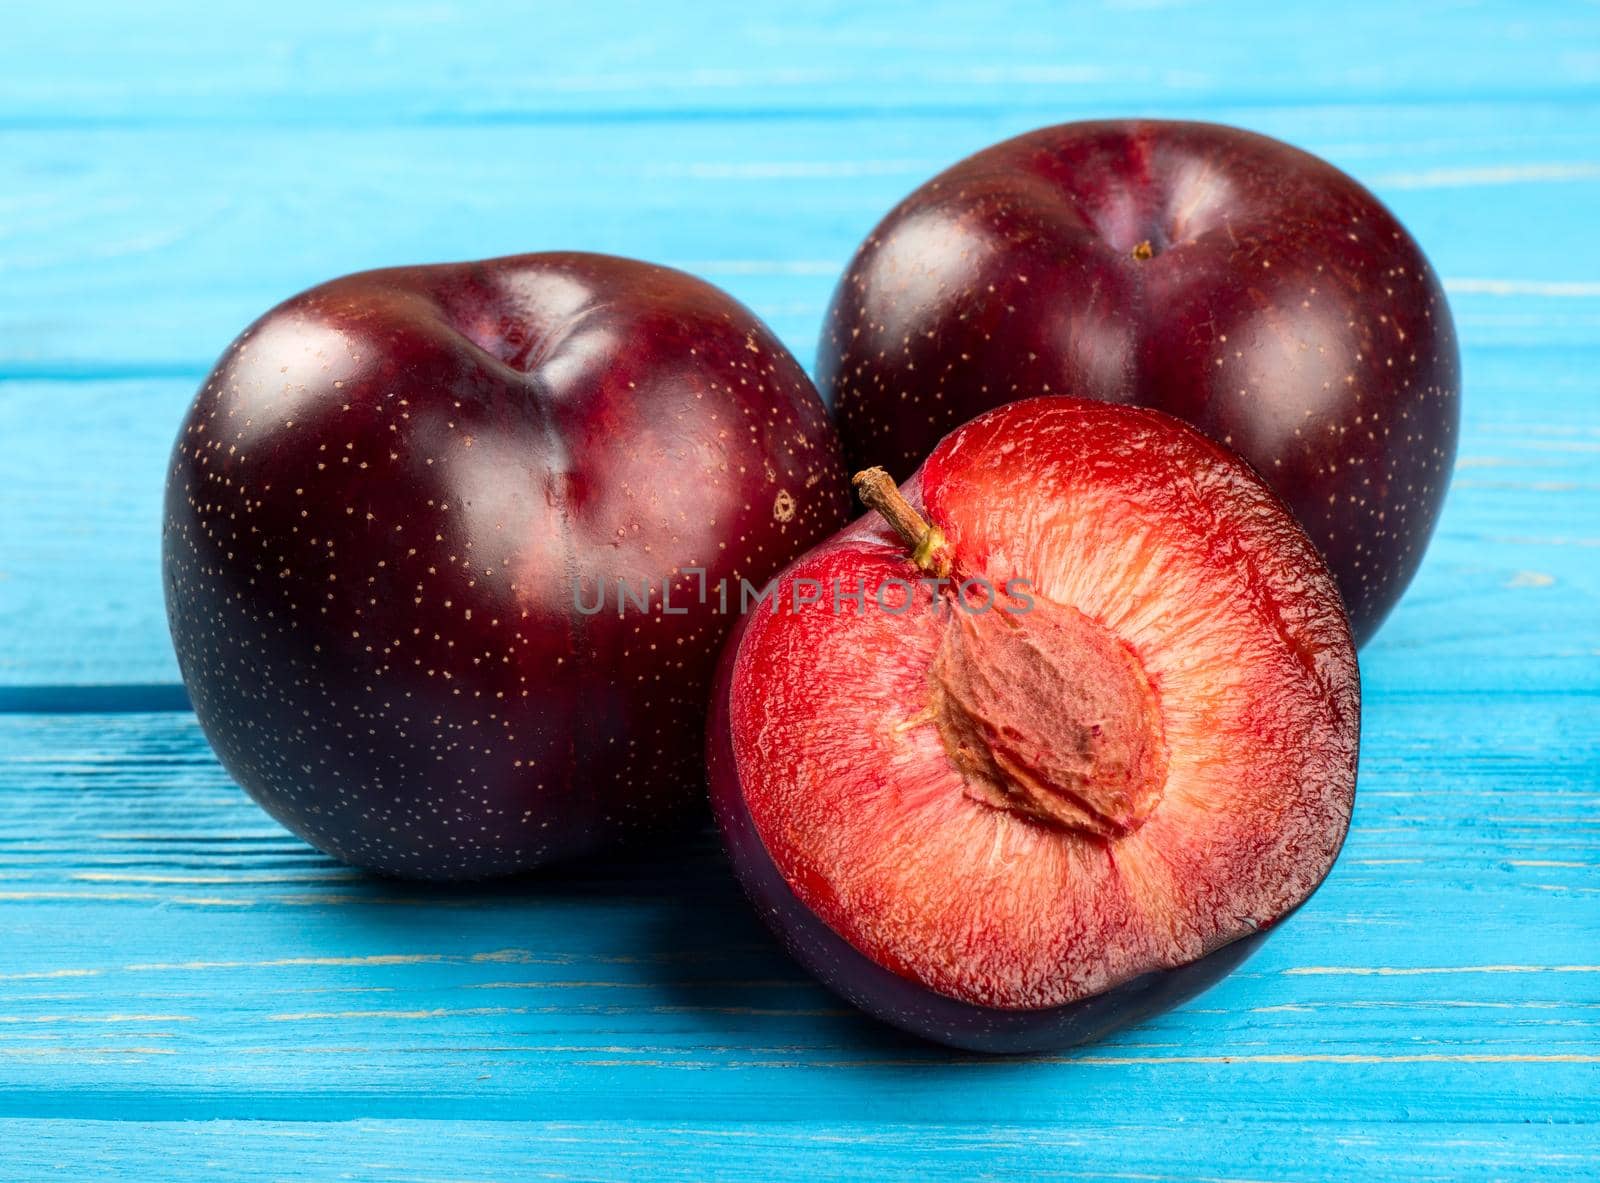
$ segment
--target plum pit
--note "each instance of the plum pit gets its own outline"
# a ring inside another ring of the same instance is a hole
[[[1035,597],[1027,613],[952,611],[930,672],[931,711],[948,755],[962,774],[967,795],[987,805],[1012,811],[1045,825],[1075,830],[1108,839],[1128,835],[1140,826],[1161,800],[1168,758],[1158,697],[1132,648],[1078,610]]]

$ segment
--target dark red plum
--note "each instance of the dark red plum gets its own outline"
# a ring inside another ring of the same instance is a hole
[[[983,415],[948,436],[900,490],[881,468],[857,476],[864,501],[877,510],[786,568],[767,607],[744,618],[723,654],[707,741],[713,804],[735,869],[758,909],[798,960],[842,996],[885,1021],[944,1044],[985,1051],[1039,1051],[1091,1040],[1189,998],[1224,975],[1315,891],[1339,854],[1353,805],[1359,730],[1359,678],[1349,625],[1329,570],[1287,508],[1237,455],[1164,413],[1065,397],[1021,401]]]
[[[518,872],[658,830],[704,807],[703,726],[716,653],[732,622],[715,593],[721,581],[761,581],[844,522],[849,502],[835,434],[803,369],[755,316],[715,288],[677,271],[613,257],[545,254],[355,274],[317,287],[272,310],[236,339],[200,390],[180,430],[168,476],[163,557],[168,615],[179,663],[201,725],[227,770],[272,815],[315,846],[349,863],[407,877],[474,878]]]
[[[848,465],[881,463],[899,480],[909,474],[947,431],[984,410],[1024,397],[1065,394],[1154,407],[1177,415],[1240,452],[1290,505],[1335,572],[1359,644],[1373,634],[1416,572],[1444,499],[1458,432],[1460,375],[1455,331],[1439,281],[1414,240],[1372,193],[1328,163],[1280,142],[1241,130],[1199,123],[1133,121],[1075,123],[1039,130],[976,153],[914,191],[866,238],[836,291],[818,355],[819,384],[837,412]]]

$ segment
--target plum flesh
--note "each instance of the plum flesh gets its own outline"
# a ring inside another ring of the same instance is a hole
[[[1353,799],[1359,724],[1359,683],[1349,626],[1327,568],[1285,507],[1237,457],[1159,412],[1046,398],[1002,407],[949,435],[902,490],[907,503],[942,533],[939,551],[957,588],[1026,586],[1034,607],[1021,612],[1019,595],[978,615],[909,557],[905,540],[876,517],[864,518],[780,575],[772,608],[745,618],[723,655],[708,742],[713,803],[736,869],[754,902],[797,958],[842,995],[886,1021],[950,1045],[992,1051],[1042,1050],[1097,1037],[1189,997],[1224,974],[1317,888],[1341,848]],[[893,593],[838,612],[828,597],[795,610],[795,586],[883,588]],[[950,663],[952,631],[983,652]]]

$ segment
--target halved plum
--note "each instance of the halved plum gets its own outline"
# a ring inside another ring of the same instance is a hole
[[[1317,888],[1339,853],[1353,804],[1359,729],[1359,681],[1352,636],[1332,577],[1305,533],[1269,488],[1237,457],[1163,412],[1049,397],[1002,406],[948,435],[901,491],[879,470],[856,478],[872,513],[788,567],[765,604],[744,618],[723,655],[708,742],[713,803],[737,872],[753,901],[799,961],[844,997],[887,1022],[953,1046],[992,1051],[1040,1050],[1086,1041],[1194,995],[1228,971]]]

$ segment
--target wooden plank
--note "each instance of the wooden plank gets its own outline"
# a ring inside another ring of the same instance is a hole
[[[180,376],[196,382],[236,332],[271,304],[324,278],[365,267],[553,248],[594,249],[686,266],[723,285],[756,309],[809,362],[828,295],[849,254],[878,218],[914,185],[971,150],[1054,118],[1097,113],[1075,108],[922,119],[699,120],[670,125],[301,128],[0,131],[6,190],[0,206],[0,377]],[[1487,107],[1477,104],[1362,107],[1209,108],[1199,113],[1287,138],[1334,160],[1374,186],[1425,245],[1448,282],[1462,331],[1476,345],[1592,345],[1600,340],[1600,250],[1587,216],[1600,198],[1600,102],[1527,102]]]
[[[1600,369],[1597,351],[1471,349],[1467,355],[1466,431],[1451,498],[1428,560],[1408,596],[1362,658],[1369,687],[1455,690],[1600,688],[1600,529]],[[76,701],[65,688],[36,695],[29,687],[131,686],[121,699],[83,698],[87,709],[172,705],[176,670],[168,642],[159,582],[160,491],[171,436],[192,391],[187,380],[0,382],[0,485],[9,491],[0,505],[0,622],[8,641],[0,651],[0,708],[62,709]]]
[[[1164,1128],[1178,1116],[1207,1131],[1246,1115],[1304,1135],[1323,1123],[1590,1122],[1600,1078],[1600,895],[1594,885],[1600,861],[1600,716],[1594,695],[1417,696],[1376,690],[1369,700],[1357,817],[1346,852],[1323,890],[1239,974],[1182,1009],[1080,1053],[1020,1061],[953,1054],[889,1032],[823,992],[782,956],[739,895],[709,833],[687,838],[678,850],[483,888],[429,888],[368,878],[324,859],[282,832],[227,782],[187,714],[0,718],[6,808],[0,821],[0,1117],[31,1118],[107,1113],[138,1120],[245,1118],[511,1118],[554,1122],[871,1121],[1094,1127]],[[1395,1149],[1409,1136],[1395,1127],[1383,1143]]]
[[[1015,112],[911,119],[793,119],[776,126],[723,118],[655,125],[256,129],[248,136],[209,128],[0,132],[0,155],[15,178],[0,227],[0,263],[17,281],[0,287],[0,376],[0,471],[13,491],[0,507],[0,620],[29,622],[0,653],[0,707],[80,708],[172,705],[176,671],[167,648],[154,566],[162,459],[183,404],[211,358],[243,323],[273,301],[326,275],[371,264],[563,244],[640,254],[697,268],[758,309],[807,358],[830,286],[855,240],[899,194],[952,157],[1038,120]],[[1600,248],[1584,218],[1600,185],[1600,104],[1529,103],[1211,110],[1309,145],[1373,181],[1435,253],[1468,342],[1469,432],[1460,483],[1431,563],[1401,613],[1367,655],[1369,674],[1416,686],[1457,679],[1464,658],[1473,686],[1594,684],[1592,541],[1595,347],[1600,344]],[[1531,634],[1527,661],[1502,644],[1507,634]],[[1526,429],[1499,446],[1506,414]]]
[[[200,12],[178,0],[156,0],[133,7],[72,0],[10,13],[0,49],[0,119],[32,125],[190,123],[223,121],[344,122],[655,119],[730,112],[749,118],[818,111],[890,113],[1028,107],[1061,111],[1091,100],[1139,109],[1164,100],[1192,104],[1463,97],[1478,100],[1591,92],[1599,71],[1591,49],[1600,34],[1600,18],[1590,6],[1501,2],[1365,6],[1358,15],[1334,18],[1323,8],[1250,0],[1219,11],[1208,6],[1123,3],[1062,8],[1041,0],[991,7],[903,0],[830,12],[722,1],[673,10],[671,19],[652,19],[623,0],[611,0],[514,19],[482,4],[396,6],[373,0],[330,6],[303,0]]]
[[[181,381],[103,383],[0,383],[0,485],[6,489],[0,510],[0,677],[4,684],[173,683],[178,677],[167,636],[159,577],[161,493],[168,450],[193,387]]]
[[[1594,1167],[1600,1148],[1595,1125],[1539,1126],[1505,1120],[1466,1130],[1450,1125],[1354,1121],[1288,1126],[1247,1116],[1199,1131],[1178,1114],[1146,1122],[965,1125],[788,1122],[756,1124],[715,1121],[709,1115],[683,1123],[368,1120],[331,1122],[210,1121],[142,1123],[131,1138],[128,1123],[86,1120],[19,1120],[0,1123],[16,1183],[88,1171],[96,1177],[226,1180],[247,1183],[306,1178],[380,1182],[449,1179],[464,1183],[543,1177],[627,1181],[643,1177],[699,1183],[707,1179],[759,1183],[790,1177],[802,1163],[805,1179],[924,1181],[936,1172],[940,1177],[1063,1180],[1192,1180],[1200,1143],[1208,1178],[1233,1180],[1416,1179],[1437,1177],[1443,1163],[1457,1183],[1579,1177]]]

